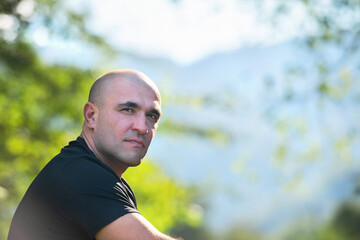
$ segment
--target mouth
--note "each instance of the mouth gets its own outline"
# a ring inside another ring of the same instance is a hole
[[[142,147],[144,148],[145,146],[144,141],[140,140],[142,139],[134,138],[130,138],[132,139],[127,139],[124,141],[134,145],[138,147]]]

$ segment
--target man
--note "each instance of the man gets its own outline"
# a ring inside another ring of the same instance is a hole
[[[139,165],[144,157],[156,131],[161,114],[161,103],[159,91],[154,83],[143,73],[133,70],[117,70],[105,74],[96,80],[90,91],[89,98],[83,109],[84,119],[83,129],[80,136],[62,149],[60,153],[51,160],[33,181],[17,209],[10,227],[8,240],[19,239],[45,239],[49,240],[58,239],[89,239],[110,240],[114,239],[139,240],[169,240],[174,239],[161,233],[138,213],[135,197],[131,189],[122,176],[128,167]]]

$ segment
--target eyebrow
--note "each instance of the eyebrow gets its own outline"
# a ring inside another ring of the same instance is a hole
[[[141,107],[138,103],[130,101],[128,101],[124,103],[120,103],[116,105],[116,109],[123,108],[125,107],[137,109],[141,109]],[[156,107],[152,109],[148,112],[155,114],[159,117],[161,116],[161,112],[159,108],[157,107]]]
[[[138,104],[134,102],[128,101],[124,103],[120,103],[116,105],[116,108],[120,108],[127,107],[132,108],[139,109],[141,108],[139,104]]]
[[[160,110],[159,110],[155,108],[154,108],[149,112],[156,115],[160,118],[161,114]]]

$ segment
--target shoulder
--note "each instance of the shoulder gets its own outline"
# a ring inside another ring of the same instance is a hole
[[[53,158],[41,172],[39,176],[43,175],[50,179],[56,180],[61,179],[62,181],[66,179],[74,184],[74,181],[78,180],[78,181],[82,182],[82,180],[87,181],[94,178],[99,178],[105,180],[117,181],[119,180],[116,174],[107,166],[97,158],[94,154],[86,145],[85,141],[80,137],[75,141],[70,142],[68,146],[64,147],[58,155]]]
[[[120,181],[116,174],[108,167],[99,160],[87,147],[87,146],[77,140],[72,142],[67,146],[62,149],[60,153],[49,162],[38,175],[30,186],[29,190],[37,192],[47,198],[54,198],[61,199],[68,198],[70,199],[74,196],[96,191],[98,189],[103,189],[104,191],[108,191],[114,187],[116,183]]]

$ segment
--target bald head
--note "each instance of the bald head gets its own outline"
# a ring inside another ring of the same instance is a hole
[[[120,178],[123,172],[129,167],[139,165],[146,154],[148,148],[156,132],[161,115],[161,106],[160,95],[158,89],[151,79],[141,72],[133,70],[115,70],[107,73],[98,78],[90,89],[89,100],[83,107],[84,123],[81,135],[85,140],[90,149],[94,152],[96,156],[116,172]]]
[[[104,105],[105,98],[111,90],[114,83],[114,81],[130,81],[139,85],[139,86],[146,87],[153,90],[160,98],[160,94],[158,89],[154,82],[146,75],[140,71],[128,69],[124,69],[122,70],[116,70],[108,72],[104,74],[97,79],[92,86],[90,90],[89,97],[88,101],[92,103],[96,106],[100,108]]]

